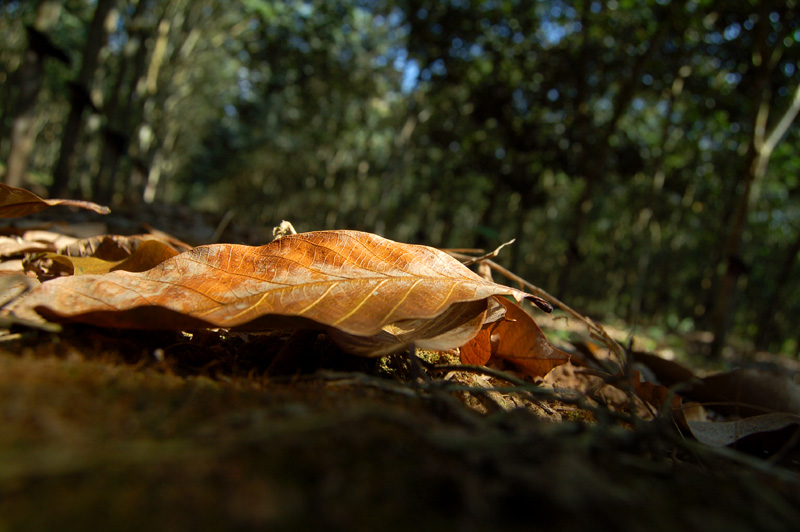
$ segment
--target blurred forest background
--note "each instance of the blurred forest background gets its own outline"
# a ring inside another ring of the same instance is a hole
[[[797,356],[800,339],[800,162],[798,114],[800,107],[800,23],[797,0],[611,0],[605,1],[425,0],[240,0],[66,0],[0,1],[0,169],[4,182],[55,197],[81,197],[113,205],[179,204],[223,216],[234,211],[237,225],[263,228],[262,243],[280,219],[290,219],[300,231],[328,228],[365,230],[403,241],[446,247],[492,247],[516,237],[499,260],[519,274],[585,312],[641,324],[660,323],[676,332],[713,331],[712,355],[718,355],[729,334],[749,350],[767,349]]]

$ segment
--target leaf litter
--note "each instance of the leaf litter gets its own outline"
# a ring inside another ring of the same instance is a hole
[[[710,397],[685,392],[701,382],[690,370],[661,383],[649,367],[611,338],[604,328],[490,260],[500,251],[469,257],[449,253],[465,262],[477,262],[484,275],[477,276],[437,249],[396,243],[365,233],[338,231],[294,234],[287,230],[272,244],[256,248],[223,245],[180,248],[166,232],[152,238],[106,235],[91,243],[11,252],[8,262],[22,254],[27,270],[10,279],[5,310],[8,327],[18,328],[14,321],[46,318],[62,322],[83,323],[57,334],[61,347],[86,362],[86,351],[110,352],[112,359],[191,380],[207,375],[217,382],[250,383],[263,391],[280,386],[319,386],[335,394],[366,389],[373,390],[367,404],[381,396],[381,408],[401,397],[432,406],[437,418],[487,434],[530,431],[525,415],[549,421],[578,421],[581,427],[595,427],[588,444],[593,453],[617,453],[622,441],[635,441],[647,448],[647,463],[675,468],[681,463],[734,461],[748,471],[766,471],[748,456],[763,457],[796,469],[797,413],[780,410],[790,403],[760,405],[759,415],[716,407],[741,405],[741,394]],[[553,346],[527,312],[504,296],[520,301],[531,300],[544,308],[552,300],[563,314],[584,323],[594,355],[585,358],[576,342]],[[158,250],[129,273],[111,270],[154,242]],[[286,276],[253,276],[254,272],[278,271],[280,261],[307,272],[295,284]],[[486,281],[488,269],[505,276],[527,292]],[[9,335],[2,344],[33,352],[24,337]],[[779,524],[798,515],[784,506],[771,517]],[[588,448],[572,451],[578,464],[597,472],[596,464],[583,461]],[[121,255],[97,253],[108,242],[124,249]],[[342,349],[359,355],[382,356],[378,361],[339,354]],[[537,433],[544,446],[564,440]],[[118,328],[152,329],[145,337]],[[779,435],[767,443],[753,442],[753,437]],[[100,273],[88,273],[80,259],[93,259],[90,268]],[[749,455],[728,455],[729,447],[747,451]],[[464,507],[481,503],[465,495]],[[435,451],[439,443],[428,441],[422,447]],[[30,331],[28,339],[52,333]],[[551,455],[565,456],[564,450],[548,449]],[[643,454],[641,449],[629,455],[635,462]],[[559,461],[562,473],[573,468]],[[795,482],[776,470],[783,482]],[[62,268],[41,266],[48,260]],[[294,375],[291,381],[280,381],[283,375]],[[133,294],[126,302],[120,294]]]

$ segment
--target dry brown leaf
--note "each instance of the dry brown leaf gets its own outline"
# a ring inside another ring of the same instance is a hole
[[[68,245],[60,247],[57,250],[59,254],[72,257],[93,257],[107,261],[116,261],[123,260],[131,255],[141,242],[152,237],[145,235],[122,236],[120,235],[97,235],[95,236],[74,241]]]
[[[663,412],[666,410],[678,424],[679,426],[684,428],[688,427],[682,398],[666,387],[662,385],[648,381],[644,378],[639,370],[631,370],[631,378],[633,386],[633,390],[640,399],[650,405],[657,412]]]
[[[23,261],[24,270],[38,277],[41,282],[50,279],[61,276],[75,274],[76,266],[72,261],[70,257],[63,256],[57,253],[49,252],[47,253],[33,254],[26,257]],[[92,267],[87,264],[76,267],[80,270],[83,267]]]
[[[14,307],[17,316],[33,318],[37,311],[53,321],[90,323],[99,326],[154,329],[185,329],[209,327],[260,329],[312,327],[332,329],[337,340],[347,349],[364,355],[377,355],[403,348],[411,342],[421,347],[454,348],[469,340],[487,320],[499,319],[502,309],[487,299],[494,295],[510,295],[519,300],[531,296],[521,291],[484,280],[444,252],[428,247],[397,243],[368,233],[349,231],[324,231],[289,235],[264,246],[220,245],[201,246],[167,260],[143,273],[120,272],[60,278],[44,283]]]
[[[130,256],[120,261],[110,269],[113,271],[144,272],[179,254],[180,253],[168,244],[160,240],[154,239],[146,239],[139,244]]]
[[[26,241],[19,237],[0,237],[0,257],[8,257],[19,256],[28,253],[36,253],[49,251],[53,251],[55,247],[51,244],[33,241]]]
[[[150,235],[119,236],[115,235],[103,235],[74,241],[54,252],[31,255],[25,262],[25,269],[33,272],[43,280],[61,276],[96,274],[101,274],[119,270],[135,272],[145,271],[178,254],[178,251],[168,244]]]
[[[698,379],[693,371],[687,367],[675,361],[666,359],[661,357],[656,354],[640,351],[632,351],[633,358],[636,362],[645,366],[654,374],[658,382],[663,385],[668,387],[683,383],[689,383]]]
[[[800,416],[786,413],[770,413],[733,421],[719,422],[697,421],[689,421],[688,425],[692,433],[697,440],[711,446],[726,446],[736,442],[741,439],[751,435],[777,431],[793,425],[800,425]]]
[[[103,274],[112,271],[142,272],[150,269],[179,253],[167,244],[158,240],[152,239],[144,241],[128,256],[118,260],[106,260],[93,256],[69,256],[56,253],[44,253],[33,257],[26,264],[26,268],[34,272],[42,278],[50,278],[62,276]]]
[[[13,187],[0,183],[0,218],[11,218],[24,216],[36,213],[52,206],[60,205],[71,206],[91,210],[100,214],[109,214],[110,208],[86,201],[59,199],[43,199],[30,191],[20,188]]]
[[[5,260],[0,263],[0,272],[8,272],[19,273],[24,271],[24,267],[22,259],[14,259],[12,260]]]
[[[0,272],[0,308],[39,285],[39,281],[32,277],[22,273],[12,272]]]
[[[680,393],[685,396],[704,404],[723,415],[751,416],[771,412],[784,412],[800,414],[800,386],[788,375],[753,369],[738,369],[711,375],[701,379],[690,387]]]
[[[487,326],[486,328],[482,328],[474,338],[460,348],[460,359],[462,364],[481,365],[487,364],[491,358],[492,354],[492,350],[491,339],[492,335],[491,326]]]
[[[6,236],[0,236],[0,256],[5,257],[15,256],[25,254],[37,253],[55,251],[61,247],[73,243],[76,239],[62,234],[48,231],[38,230],[28,230],[20,235]]]
[[[71,244],[77,240],[74,236],[71,236],[61,232],[38,229],[32,229],[24,232],[21,238],[26,241],[45,243],[52,245],[54,250]]]
[[[543,377],[554,368],[567,362],[571,356],[552,345],[530,315],[517,305],[504,298],[495,298],[506,310],[504,318],[488,325],[468,343],[461,347],[461,363],[484,365],[490,357],[504,359],[512,363],[525,373],[534,377]]]
[[[146,254],[159,254],[163,256],[163,260],[151,264],[147,269],[166,259],[178,254],[180,249],[168,241],[150,234],[128,236],[114,235],[101,235],[89,238],[77,240],[58,249],[58,254],[74,257],[94,257],[105,261],[118,262],[127,259],[136,254],[140,247],[146,244]],[[143,270],[135,270],[125,269],[129,271],[145,271]]]
[[[384,326],[378,334],[370,336],[361,336],[344,333],[337,329],[331,329],[328,334],[344,349],[352,353],[364,356],[378,356],[396,351],[399,346],[407,346],[412,344],[423,349],[446,350],[463,345],[477,334],[485,323],[494,321],[502,315],[502,308],[491,298],[452,304],[441,314],[433,318],[428,318],[404,320]]]

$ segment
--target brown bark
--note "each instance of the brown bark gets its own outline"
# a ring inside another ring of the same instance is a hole
[[[50,195],[54,197],[66,196],[70,191],[76,148],[84,127],[84,115],[87,107],[91,107],[90,90],[99,62],[100,53],[106,43],[109,32],[108,20],[112,13],[117,0],[98,0],[94,15],[89,27],[87,39],[83,50],[81,67],[77,78],[71,87],[70,112],[63,130],[61,147],[58,159],[53,172],[53,182],[50,189]]]
[[[19,91],[15,102],[11,129],[9,150],[4,181],[7,185],[18,187],[23,186],[36,136],[35,121],[35,109],[43,81],[43,63],[48,54],[64,61],[63,52],[57,49],[49,50],[53,46],[45,37],[58,22],[62,8],[61,1],[45,0],[39,4],[35,21],[32,27],[27,29],[29,45],[22,62],[17,71],[15,83]],[[44,40],[45,46],[37,42]]]

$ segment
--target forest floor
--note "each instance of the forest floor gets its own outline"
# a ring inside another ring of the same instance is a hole
[[[453,370],[454,356],[423,351],[419,367],[405,353],[369,360],[341,353],[324,335],[237,335],[129,332],[71,325],[58,333],[13,327],[0,336],[0,532],[35,530],[399,530],[796,531],[800,518],[800,453],[796,435],[784,439],[779,451],[764,455],[763,446],[711,447],[678,432],[669,416],[641,410],[621,388],[597,390],[590,371],[568,363],[536,383],[540,389],[571,388],[575,394],[548,395],[502,380],[502,373]],[[541,324],[549,334],[563,334],[565,319]]]
[[[59,333],[29,332],[3,342],[0,358],[0,530],[309,530],[631,530],[698,531],[795,530],[800,518],[800,468],[776,464],[727,449],[719,450],[679,438],[670,425],[657,420],[625,425],[572,405],[551,400],[481,413],[481,405],[435,387],[440,378],[411,383],[405,357],[397,354],[379,362],[338,353],[320,337],[309,355],[316,369],[290,378],[266,378],[261,355],[270,351],[269,345],[206,345],[193,350],[188,342],[162,335],[120,334],[79,327]],[[491,398],[495,404],[517,400],[513,392]],[[170,342],[175,342],[166,357],[153,356]]]

